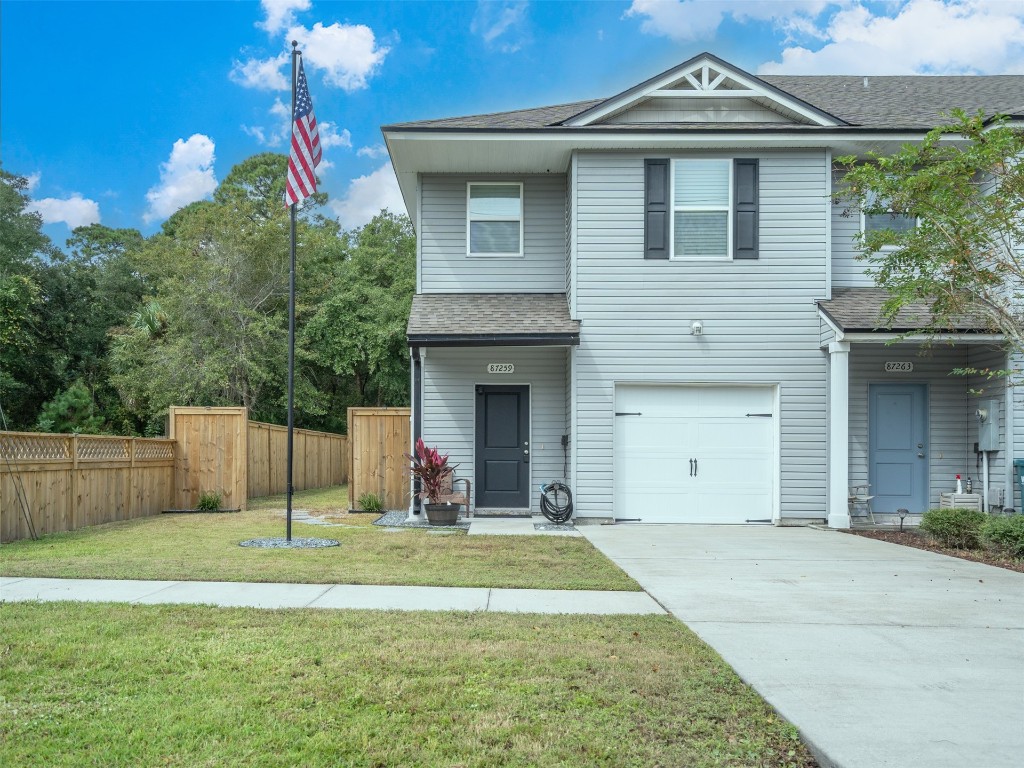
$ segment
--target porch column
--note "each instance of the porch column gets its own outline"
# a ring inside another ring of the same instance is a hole
[[[829,434],[828,457],[829,496],[828,501],[828,526],[832,528],[849,528],[851,523],[848,504],[849,484],[849,362],[850,342],[831,342],[828,347],[830,357],[829,376]]]

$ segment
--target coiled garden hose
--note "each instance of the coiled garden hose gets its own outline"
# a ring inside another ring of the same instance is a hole
[[[566,523],[571,518],[573,511],[573,504],[571,491],[567,485],[557,481],[541,487],[541,493],[540,502],[541,510],[545,517],[552,522],[558,524]]]

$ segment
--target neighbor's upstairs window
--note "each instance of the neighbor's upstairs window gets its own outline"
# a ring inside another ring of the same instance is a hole
[[[727,259],[732,254],[730,217],[732,196],[732,162],[728,159],[678,159],[673,162],[672,195],[673,221],[672,258]]]
[[[890,231],[899,236],[911,231],[917,226],[917,218],[906,214],[895,214],[890,211],[879,211],[876,205],[877,198],[872,194],[867,201],[869,210],[874,212],[863,212],[862,229],[865,235],[875,232]],[[883,246],[894,249],[895,245]]]
[[[470,182],[467,191],[467,253],[471,256],[490,256],[517,257],[523,255],[523,183],[497,182]]]

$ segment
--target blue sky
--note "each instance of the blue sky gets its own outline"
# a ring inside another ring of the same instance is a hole
[[[260,151],[283,151],[287,137],[289,93],[288,40],[299,38],[324,143],[321,188],[332,196],[327,212],[347,227],[359,226],[383,206],[404,211],[378,127],[394,122],[521,108],[612,95],[705,49],[753,73],[824,74],[939,74],[1024,72],[1024,0],[912,0],[882,3],[815,0],[633,0],[629,2],[318,2],[314,0],[241,0],[237,2],[64,2],[5,0],[0,6],[0,144],[4,169],[30,178],[33,197],[53,240],[62,245],[72,226],[93,222],[154,232],[176,208],[207,196],[233,165]]]

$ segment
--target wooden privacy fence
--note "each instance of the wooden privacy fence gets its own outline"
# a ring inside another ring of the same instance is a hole
[[[245,407],[171,407],[169,414],[169,439],[9,432],[0,432],[0,543],[28,537],[33,527],[38,535],[161,513],[164,509],[194,509],[202,492],[217,492],[224,508],[246,508],[248,498],[286,492],[287,427],[249,421]],[[408,499],[404,457],[409,441],[409,409],[349,409],[350,425],[354,417],[362,436],[355,460],[360,473],[360,494],[369,489],[383,496],[388,507],[403,508]],[[347,436],[309,430],[295,429],[293,488],[300,490],[342,484],[348,481],[353,460]]]
[[[348,477],[348,438],[344,435],[295,428],[293,439],[294,462],[293,469],[293,489],[300,490],[344,484]],[[287,489],[287,427],[257,422],[248,422],[248,498],[285,493]]]
[[[348,408],[348,429],[350,456],[349,469],[349,505],[354,508],[362,493],[371,492],[380,496],[386,509],[404,509],[408,506],[410,494],[410,478],[405,454],[410,451],[410,408]]]
[[[140,438],[8,432],[0,432],[0,541],[6,542],[28,537],[30,530],[26,514],[38,535],[75,529],[80,527],[156,514],[166,508],[174,487],[174,444],[171,440]]]
[[[169,434],[178,444],[177,501],[178,508],[193,508],[202,492],[216,492],[222,496],[222,506],[246,508],[248,498],[286,492],[287,427],[248,421],[247,410],[243,407],[171,407]],[[294,429],[293,489],[300,490],[341,484],[347,481],[347,436],[308,430]]]

